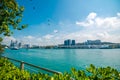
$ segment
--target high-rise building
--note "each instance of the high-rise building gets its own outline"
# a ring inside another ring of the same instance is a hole
[[[14,46],[13,45],[13,41],[11,39],[10,47]]]
[[[69,39],[64,41],[64,45],[69,46],[67,45],[71,45],[71,40]]]
[[[21,41],[18,45],[19,48],[22,48],[22,44]]]
[[[64,43],[64,45],[67,45],[67,40],[65,40]]]
[[[67,41],[69,46],[70,44],[71,46],[71,40],[69,39]]]
[[[73,41],[72,39],[72,41],[71,45],[75,45],[76,44],[74,39]]]
[[[64,41],[64,45],[68,46],[72,45],[75,45],[75,40],[71,40],[69,39]]]

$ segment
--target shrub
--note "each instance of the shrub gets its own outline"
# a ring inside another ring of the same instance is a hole
[[[56,74],[50,75],[42,73],[29,73],[28,71],[22,70],[21,70],[12,64],[9,60],[2,58],[0,58],[0,79],[3,80],[120,80],[120,72],[115,69],[108,66],[109,67],[100,67],[96,68],[95,66],[91,64],[90,67],[86,68],[86,70],[77,70],[74,68],[72,68],[70,73],[66,72],[62,74],[58,74],[60,75]]]
[[[24,80],[28,79],[27,80],[30,78],[30,73],[24,70],[21,70],[15,66],[9,61],[7,59],[1,58],[0,59],[0,79],[3,80],[19,80],[23,79],[21,80],[26,79]]]

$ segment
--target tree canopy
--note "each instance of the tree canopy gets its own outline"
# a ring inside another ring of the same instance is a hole
[[[3,49],[2,50],[2,45],[1,44],[3,36],[9,36],[14,33],[12,31],[13,29],[20,30],[26,27],[26,25],[21,25],[20,23],[22,19],[22,15],[24,10],[24,7],[23,6],[19,6],[17,2],[15,1],[17,0],[0,0],[0,53]]]

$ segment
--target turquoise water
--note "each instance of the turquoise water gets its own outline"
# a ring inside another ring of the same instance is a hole
[[[101,67],[109,66],[113,67],[119,70],[120,72],[120,49],[27,49],[29,50],[25,49],[15,50],[6,49],[5,52],[5,54],[2,54],[5,56],[19,60],[20,60],[34,64],[40,66],[51,69],[58,71],[64,72],[65,71],[70,71],[70,68],[73,67],[77,68],[78,69],[84,69],[91,64],[93,64],[97,66],[103,66]]]

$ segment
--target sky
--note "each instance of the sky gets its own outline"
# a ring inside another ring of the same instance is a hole
[[[99,39],[103,42],[104,41],[111,42],[120,43],[120,4],[120,0],[17,0],[18,4],[25,7],[24,13],[23,14],[23,18],[21,24],[28,24],[28,26],[26,29],[19,31],[14,30],[14,34],[10,37],[5,37],[3,43],[9,44],[11,40],[17,40],[24,43],[28,44],[39,45],[48,45],[63,44],[65,39],[72,39],[76,40],[76,43],[84,42],[87,40],[94,40]]]

